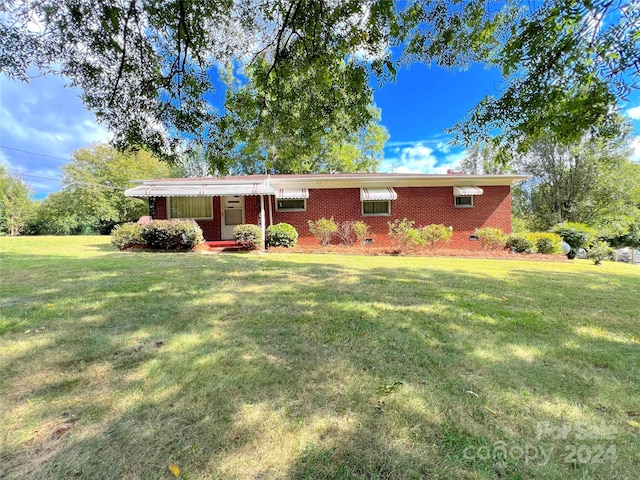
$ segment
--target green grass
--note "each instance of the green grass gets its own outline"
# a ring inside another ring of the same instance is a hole
[[[413,478],[636,479],[640,462],[640,268],[607,262],[599,268],[586,261],[563,262],[285,254],[233,254],[225,255],[116,252],[104,237],[1,238],[0,397],[0,478],[173,478],[166,465],[176,463],[188,479],[409,479]],[[551,452],[544,465],[540,451]]]

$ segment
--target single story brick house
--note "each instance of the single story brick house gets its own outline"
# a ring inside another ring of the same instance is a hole
[[[311,236],[307,221],[333,217],[336,221],[361,220],[370,225],[376,244],[388,242],[388,221],[405,218],[415,221],[416,225],[441,224],[452,227],[454,233],[450,248],[479,249],[479,243],[474,236],[476,229],[484,227],[497,227],[509,233],[511,229],[511,184],[529,177],[516,175],[467,175],[451,171],[447,174],[404,174],[388,173],[231,176],[227,177],[177,178],[137,181],[138,186],[125,191],[126,196],[148,199],[151,219],[193,218],[201,227],[207,241],[231,239],[235,225],[246,223],[261,225],[263,230],[269,225],[285,222],[296,228],[302,241]]]

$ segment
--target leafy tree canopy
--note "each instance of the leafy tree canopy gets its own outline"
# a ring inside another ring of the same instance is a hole
[[[167,163],[159,161],[154,155],[145,150],[134,151],[128,150],[122,152],[103,144],[96,144],[78,150],[73,154],[71,162],[62,167],[63,173],[63,190],[49,195],[42,203],[32,229],[35,233],[68,234],[92,231],[108,232],[115,224],[130,221],[135,221],[148,213],[147,203],[139,199],[124,197],[124,190],[133,186],[132,180],[150,178],[163,178],[171,176],[171,170]]]
[[[145,145],[158,154],[175,157],[184,149],[182,142],[201,143],[222,173],[234,163],[223,156],[232,138],[225,112],[216,111],[208,101],[213,88],[211,76],[220,65],[249,65],[252,69],[251,81],[260,104],[247,126],[266,118],[285,139],[296,139],[311,157],[318,147],[317,134],[324,129],[354,133],[367,126],[372,118],[369,76],[374,75],[381,81],[392,80],[399,65],[416,61],[461,69],[476,61],[500,67],[507,81],[499,93],[482,101],[455,129],[459,141],[468,143],[498,132],[497,144],[526,149],[544,126],[549,126],[557,141],[574,141],[587,132],[612,133],[611,112],[616,100],[635,88],[640,62],[640,8],[635,0],[546,0],[535,10],[525,10],[517,0],[493,3],[482,0],[416,0],[396,3],[391,0],[231,0],[220,2],[177,0],[12,0],[0,6],[0,70],[11,78],[27,80],[30,65],[45,73],[59,73],[83,90],[83,101],[114,133],[118,146]]]
[[[31,187],[20,177],[12,174],[6,169],[4,165],[0,164],[0,234],[4,234],[17,235],[21,233],[32,216],[35,209],[35,202],[31,199],[32,191]]]

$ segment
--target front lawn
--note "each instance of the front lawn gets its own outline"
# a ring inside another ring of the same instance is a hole
[[[178,465],[182,479],[360,479],[463,478],[637,479],[640,455],[640,267],[607,262],[598,268],[587,261],[547,262],[445,258],[285,254],[229,254],[219,255],[114,251],[107,237],[0,238],[1,295],[0,340],[0,478],[98,478],[103,479],[174,478],[167,465]]]

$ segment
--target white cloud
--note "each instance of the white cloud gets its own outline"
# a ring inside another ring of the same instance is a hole
[[[636,136],[630,143],[630,146],[633,152],[631,158],[632,161],[640,163],[640,136]]]
[[[636,120],[640,120],[640,106],[636,106],[638,107],[631,108],[627,110],[627,114],[631,119]]]
[[[464,151],[452,152],[452,147],[447,143],[436,139],[434,140],[407,142],[394,142],[392,147],[387,150],[388,154],[385,158],[381,167],[381,171],[401,173],[445,174],[448,169],[454,168],[457,163],[464,157]]]

